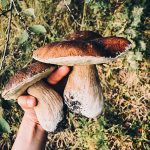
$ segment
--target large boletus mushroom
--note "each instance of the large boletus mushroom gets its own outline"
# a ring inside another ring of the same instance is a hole
[[[72,111],[76,113],[80,114],[89,118],[94,118],[98,116],[101,112],[103,107],[103,96],[95,64],[107,63],[108,62],[115,59],[119,55],[124,52],[129,46],[130,42],[124,38],[118,37],[111,37],[103,38],[95,38],[91,40],[84,41],[84,38],[77,40],[69,40],[60,42],[56,42],[48,44],[36,50],[33,54],[33,58],[41,62],[54,64],[61,65],[74,66],[72,71],[68,79],[67,84],[65,88],[64,94],[65,102],[70,109]]]
[[[43,128],[47,131],[53,132],[56,128],[58,123],[63,119],[63,101],[60,95],[56,92],[48,85],[43,81],[40,80],[46,77],[57,68],[54,66],[37,62],[30,65],[25,68],[24,68],[19,71],[13,76],[10,79],[4,88],[3,92],[2,93],[2,97],[7,100],[15,99],[13,100],[15,100],[27,90],[28,94],[29,94],[35,97],[38,101],[38,103],[36,107],[34,107],[39,122]]]
[[[78,40],[87,41],[92,40],[97,38],[101,38],[102,36],[98,33],[91,31],[78,31],[74,33],[72,33],[68,35],[63,39],[68,40]]]

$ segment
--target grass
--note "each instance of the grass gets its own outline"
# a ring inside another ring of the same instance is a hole
[[[149,69],[148,52],[148,43],[150,35],[148,24],[150,23],[147,10],[149,5],[149,3],[145,1],[125,1],[121,0],[117,1],[85,1],[68,1],[68,6],[66,7],[62,1],[31,1],[27,0],[25,1],[20,1],[20,7],[23,11],[27,8],[34,8],[36,18],[29,17],[21,13],[21,15],[25,21],[25,28],[14,10],[13,12],[12,25],[9,46],[8,51],[7,49],[3,67],[0,73],[0,89],[2,89],[7,80],[19,69],[29,64],[32,60],[32,51],[38,47],[50,42],[62,39],[65,35],[78,30],[90,30],[97,31],[104,36],[116,35],[126,37],[131,41],[133,46],[132,53],[128,53],[126,57],[117,59],[117,60],[108,64],[98,65],[97,67],[101,83],[105,98],[105,106],[102,115],[96,120],[90,120],[86,118],[78,116],[69,112],[67,116],[68,121],[65,129],[57,133],[48,135],[47,145],[47,149],[71,149],[94,150],[98,149],[105,150],[138,150],[146,150],[150,149],[150,113],[149,74],[148,67]],[[8,122],[11,128],[11,133],[0,133],[0,149],[10,149],[15,139],[16,135],[23,113],[17,103],[13,103],[2,101],[2,105],[4,110],[4,117]],[[30,34],[30,38],[27,42],[20,46],[18,44],[19,38],[24,29],[35,24],[41,24],[46,28],[47,32],[46,34]],[[5,16],[0,16],[0,58],[2,58],[4,46],[6,39],[6,31],[9,12]],[[147,43],[147,47],[145,49],[145,43]],[[0,5],[0,11],[3,9]]]

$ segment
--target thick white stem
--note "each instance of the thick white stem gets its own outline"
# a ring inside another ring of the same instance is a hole
[[[101,112],[103,107],[103,96],[102,91],[99,80],[97,72],[96,67],[95,65],[84,65],[80,66],[74,66],[72,71],[70,75],[69,76],[66,87],[65,88],[64,94],[65,102],[71,111],[76,113],[79,114],[80,114],[89,118],[94,118],[98,116]]]
[[[47,131],[53,132],[56,129],[59,122],[62,121],[63,117],[63,101],[60,95],[55,91],[48,85],[42,81],[39,81],[28,88],[27,92],[31,95],[35,97],[38,101],[38,103],[36,107],[34,107],[38,120],[42,127]]]

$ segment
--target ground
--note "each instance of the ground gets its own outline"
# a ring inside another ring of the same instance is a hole
[[[46,149],[69,149],[94,150],[98,149],[105,150],[146,150],[150,149],[150,111],[149,62],[148,58],[149,52],[149,36],[150,38],[149,25],[150,21],[148,12],[149,1],[133,1],[113,0],[99,2],[95,1],[49,1],[45,0],[31,1],[26,0],[26,1],[15,2],[17,11],[19,12],[19,17],[15,10],[12,11],[11,29],[9,40],[8,48],[6,49],[8,30],[9,25],[7,23],[9,19],[11,11],[9,11],[0,16],[0,62],[3,62],[1,67],[0,78],[0,89],[2,89],[9,78],[12,75],[21,68],[32,62],[32,51],[38,47],[50,42],[60,40],[66,35],[78,30],[90,30],[98,32],[104,36],[112,36],[110,35],[125,37],[131,41],[132,47],[129,52],[125,56],[107,64],[97,65],[97,68],[103,91],[105,98],[105,103],[103,112],[99,118],[94,120],[79,116],[76,115],[70,112],[67,113],[67,121],[61,131],[54,133],[50,133],[48,137]],[[0,149],[10,149],[14,141],[23,113],[23,112],[16,102],[10,101],[5,101],[0,97],[2,105],[3,117],[8,123],[10,127],[11,133],[0,133]],[[46,31],[46,32],[41,28],[40,34],[34,31],[31,32],[33,25],[42,25]],[[27,14],[28,8],[32,8],[34,9]],[[5,9],[9,8],[9,1]],[[2,6],[0,6],[0,11],[2,11]]]

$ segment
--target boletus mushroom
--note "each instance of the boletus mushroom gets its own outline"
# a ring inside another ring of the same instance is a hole
[[[78,31],[74,33],[72,33],[70,34],[65,37],[64,40],[78,40],[87,41],[92,40],[97,38],[101,38],[102,36],[98,33],[91,31]]]
[[[10,79],[4,88],[4,89],[2,93],[2,97],[7,100],[15,99],[13,100],[15,100],[27,90],[27,93],[35,97],[38,101],[38,103],[36,107],[34,107],[39,122],[43,128],[47,131],[53,132],[56,128],[58,123],[63,119],[63,101],[60,95],[56,92],[48,85],[43,81],[40,80],[46,77],[57,68],[54,66],[38,62],[30,65],[25,68],[24,68],[19,71],[13,76]]]
[[[67,41],[58,42],[54,42],[46,45],[34,51],[33,58],[41,62],[54,64],[61,65],[74,66],[72,71],[69,76],[64,92],[64,96],[65,102],[71,111],[80,114],[89,118],[95,118],[101,113],[103,106],[103,96],[95,64],[99,64],[106,63],[113,60],[122,53],[122,54],[126,51],[130,44],[130,43],[127,39],[119,37],[104,37],[94,38],[90,37],[89,40],[83,36],[81,38],[77,35],[77,40],[71,36],[72,41],[67,38]]]

